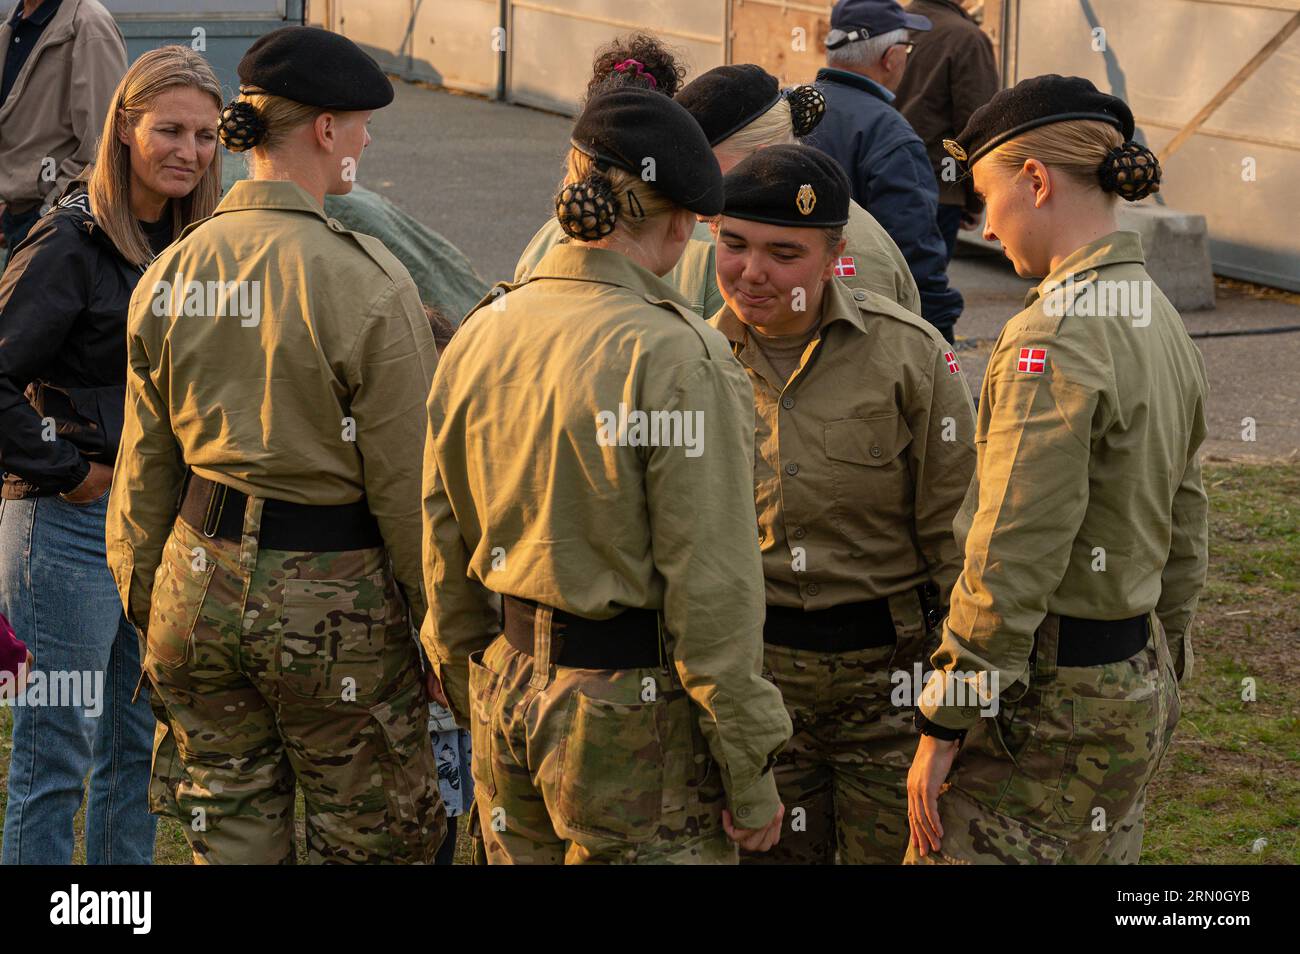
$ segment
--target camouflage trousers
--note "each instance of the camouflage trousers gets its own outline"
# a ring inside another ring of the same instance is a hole
[[[472,761],[479,821],[488,864],[669,863],[736,863],[736,849],[722,829],[721,814],[725,799],[719,771],[697,725],[698,712],[668,669],[589,670],[549,665],[549,614],[537,615],[539,658],[517,651],[503,637],[470,658]]]
[[[943,831],[941,852],[922,858],[909,846],[906,862],[936,864],[1136,864],[1141,852],[1146,788],[1169,745],[1180,711],[1177,683],[1162,627],[1153,612],[1149,621],[1150,638],[1145,649],[1125,661],[1085,667],[1058,667],[1056,661],[1060,618],[1049,615],[1037,632],[1029,685],[1019,684],[1003,694],[997,715],[982,719],[968,734],[937,802]]]
[[[923,663],[931,643],[915,593],[909,591],[889,600],[898,640],[895,645],[839,653],[821,653],[768,644],[764,648],[764,674],[780,689],[793,725],[793,738],[779,756],[774,772],[786,814],[779,843],[766,854],[742,853],[742,864],[835,864],[899,864],[908,841],[906,778],[917,744],[910,692],[900,706],[894,695],[896,670],[912,676],[913,663]]]
[[[419,658],[402,599],[381,548],[324,553],[260,550],[257,542],[262,500],[249,500],[242,543],[204,537],[179,519],[168,539],[154,585],[144,667],[171,726],[155,738],[153,806],[173,800],[196,863],[294,863],[294,782],[303,789],[308,853],[310,862],[431,863],[447,829],[428,726],[428,709]]]

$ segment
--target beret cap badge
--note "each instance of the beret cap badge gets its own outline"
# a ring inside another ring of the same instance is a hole
[[[800,213],[805,216],[810,215],[814,210],[817,200],[817,196],[810,183],[805,183],[800,186],[796,198],[796,205]]]
[[[944,139],[942,145],[949,155],[960,162],[966,161],[967,157],[966,151],[959,142],[953,139]]]
[[[846,225],[849,218],[851,184],[837,161],[812,146],[788,144],[770,146],[757,151],[731,169],[724,180],[724,215],[728,217],[796,228],[831,228]]]

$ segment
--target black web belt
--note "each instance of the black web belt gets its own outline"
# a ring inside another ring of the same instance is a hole
[[[659,668],[661,664],[658,611],[648,609],[627,609],[615,617],[599,620],[582,617],[553,608],[551,623],[551,661],[557,665],[574,668],[611,670],[616,669]],[[503,597],[504,636],[513,648],[530,656],[534,655],[534,618],[540,603],[507,595]]]
[[[887,597],[875,600],[842,604],[822,610],[805,611],[797,608],[768,605],[764,631],[764,642],[774,645],[823,653],[843,652],[894,645],[896,641],[895,627]]]
[[[1111,621],[1102,621],[1060,616],[1056,665],[1068,667],[1087,667],[1123,661],[1142,651],[1148,642],[1148,618],[1145,614],[1133,618]]]
[[[300,551],[345,551],[383,546],[382,536],[366,500],[362,499],[356,502],[342,505],[306,505],[271,499],[264,500],[259,535],[259,548]],[[180,518],[205,537],[239,542],[242,538],[244,514],[248,496],[239,491],[191,472],[180,509]]]

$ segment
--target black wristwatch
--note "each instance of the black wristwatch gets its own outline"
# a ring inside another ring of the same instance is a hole
[[[928,735],[941,740],[962,742],[969,730],[963,729],[950,729],[940,725],[926,718],[918,707],[914,711],[914,725],[922,735]]]

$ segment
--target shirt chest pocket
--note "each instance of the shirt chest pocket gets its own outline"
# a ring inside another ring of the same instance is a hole
[[[835,529],[853,544],[863,546],[873,539],[896,533],[901,523],[910,524],[912,504],[911,474],[904,451],[913,440],[910,430],[902,415],[893,412],[866,418],[845,419],[827,422],[824,426],[825,455],[829,463]]]

